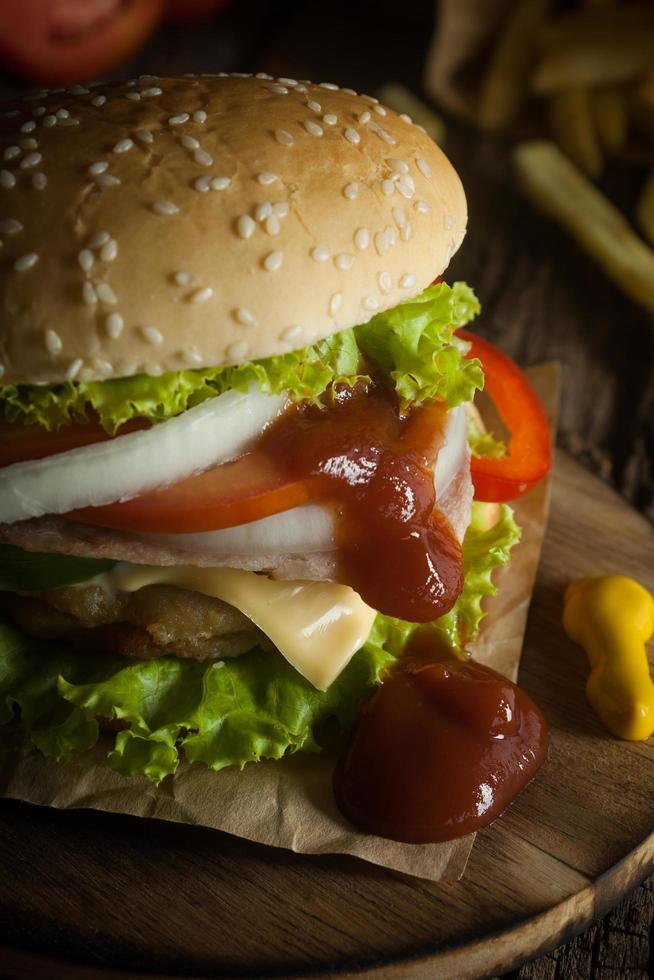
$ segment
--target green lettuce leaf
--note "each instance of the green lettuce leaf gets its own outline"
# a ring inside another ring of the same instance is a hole
[[[89,559],[63,555],[31,552],[10,545],[0,544],[0,591],[34,591],[46,589],[60,588],[78,583],[110,570],[116,563],[110,560]]]
[[[480,457],[500,457],[506,455],[506,446],[504,442],[495,438],[492,434],[486,431],[482,430],[473,417],[468,417],[468,441],[473,456]]]
[[[326,692],[319,692],[278,654],[256,650],[230,661],[203,663],[172,658],[132,662],[118,656],[99,655],[94,651],[76,652],[30,639],[5,624],[0,624],[0,724],[11,720],[19,707],[21,722],[34,744],[45,754],[59,760],[74,752],[90,748],[98,740],[97,716],[121,720],[126,727],[115,736],[115,745],[108,757],[109,765],[125,775],[144,774],[156,783],[177,769],[181,749],[190,762],[201,762],[215,770],[265,758],[280,759],[286,752],[319,752],[318,732],[323,724],[333,718],[344,731],[352,725],[361,702],[393,658],[379,646],[365,645]]]
[[[17,384],[0,385],[0,411],[9,422],[40,425],[51,431],[73,421],[82,421],[97,416],[105,429],[112,434],[129,419],[139,417],[158,423],[231,388],[244,391],[253,383],[266,393],[288,392],[298,401],[318,403],[332,383],[353,384],[365,375],[365,357],[394,385],[403,406],[433,398],[445,399],[450,407],[469,399],[484,381],[479,361],[464,359],[465,345],[452,336],[455,329],[469,321],[480,309],[473,291],[462,282],[451,287],[443,283],[428,288],[419,296],[373,318],[369,323],[334,335],[302,350],[234,366],[166,373],[158,377],[143,375],[97,382],[72,382],[40,386]]]

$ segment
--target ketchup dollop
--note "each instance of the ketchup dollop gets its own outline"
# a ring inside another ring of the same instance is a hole
[[[257,448],[292,478],[319,484],[313,494],[336,505],[339,555],[345,572],[345,580],[377,611],[414,622],[428,622],[448,612],[463,586],[462,550],[446,518],[435,507],[434,464],[443,436],[447,408],[441,403],[422,406],[403,418],[398,411],[396,395],[380,384],[361,384],[339,387],[326,407],[302,406],[279,419],[262,437]]]
[[[524,691],[495,671],[472,660],[462,661],[435,645],[433,636],[418,633],[401,659],[363,709],[348,746],[334,773],[334,794],[340,810],[355,825],[370,833],[408,843],[444,842],[479,830],[497,818],[534,776],[545,759],[549,734],[543,714]]]

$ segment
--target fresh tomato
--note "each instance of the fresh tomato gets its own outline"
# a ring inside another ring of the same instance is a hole
[[[113,438],[97,422],[79,423],[72,423],[52,432],[38,426],[29,426],[0,422],[0,468],[14,463],[42,458]],[[120,428],[120,435],[148,427],[148,421],[135,419],[128,422]]]
[[[70,518],[104,527],[141,532],[174,533],[193,533],[210,531],[250,522],[306,503],[313,495],[315,488],[311,479],[295,480],[282,474],[265,455],[254,450],[231,463],[226,463],[165,488],[128,501],[103,506],[87,508],[67,514]]]
[[[168,0],[166,12],[166,19],[171,22],[176,23],[183,23],[198,19],[207,18],[226,5],[229,0]]]
[[[520,497],[536,484],[549,472],[552,462],[551,436],[545,412],[535,392],[524,373],[511,359],[492,344],[465,330],[458,330],[457,335],[472,345],[467,356],[479,358],[485,373],[486,389],[493,401],[500,416],[510,433],[508,452],[504,457],[472,457],[471,471],[476,499],[489,502],[502,502]]]
[[[17,0],[13,2],[6,0],[0,7],[0,59],[8,66],[27,78],[46,83],[66,83],[98,76],[129,56],[146,40],[160,19],[164,9],[164,0]]]

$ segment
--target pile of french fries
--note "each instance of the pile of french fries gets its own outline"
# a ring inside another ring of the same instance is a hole
[[[479,94],[477,118],[482,129],[515,133],[529,120],[542,119],[542,138],[518,143],[512,153],[520,185],[537,206],[560,222],[630,296],[654,313],[654,251],[647,243],[654,245],[654,0],[588,0],[557,14],[552,0],[514,0],[491,54]],[[594,183],[614,160],[634,168],[634,179],[643,183],[634,214],[624,216]]]

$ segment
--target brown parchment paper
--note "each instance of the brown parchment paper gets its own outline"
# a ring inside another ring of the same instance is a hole
[[[108,749],[107,743],[58,766],[25,745],[7,751],[0,765],[0,796],[58,808],[87,808],[154,818],[214,828],[256,842],[308,854],[348,854],[393,870],[433,880],[460,878],[473,842],[472,836],[450,843],[434,845],[405,845],[358,832],[341,817],[332,800],[331,780],[334,758],[326,753],[319,756],[292,756],[280,762],[264,762],[247,766],[243,772],[229,768],[216,774],[200,766],[181,765],[177,773],[156,787],[143,777],[125,778],[102,763]],[[524,532],[508,566],[497,573],[498,594],[488,601],[488,613],[479,636],[471,648],[475,657],[516,679],[528,608],[544,533],[549,502],[549,480],[516,503],[516,516]],[[553,427],[558,413],[559,387],[559,366],[551,363],[528,372],[544,403]]]

